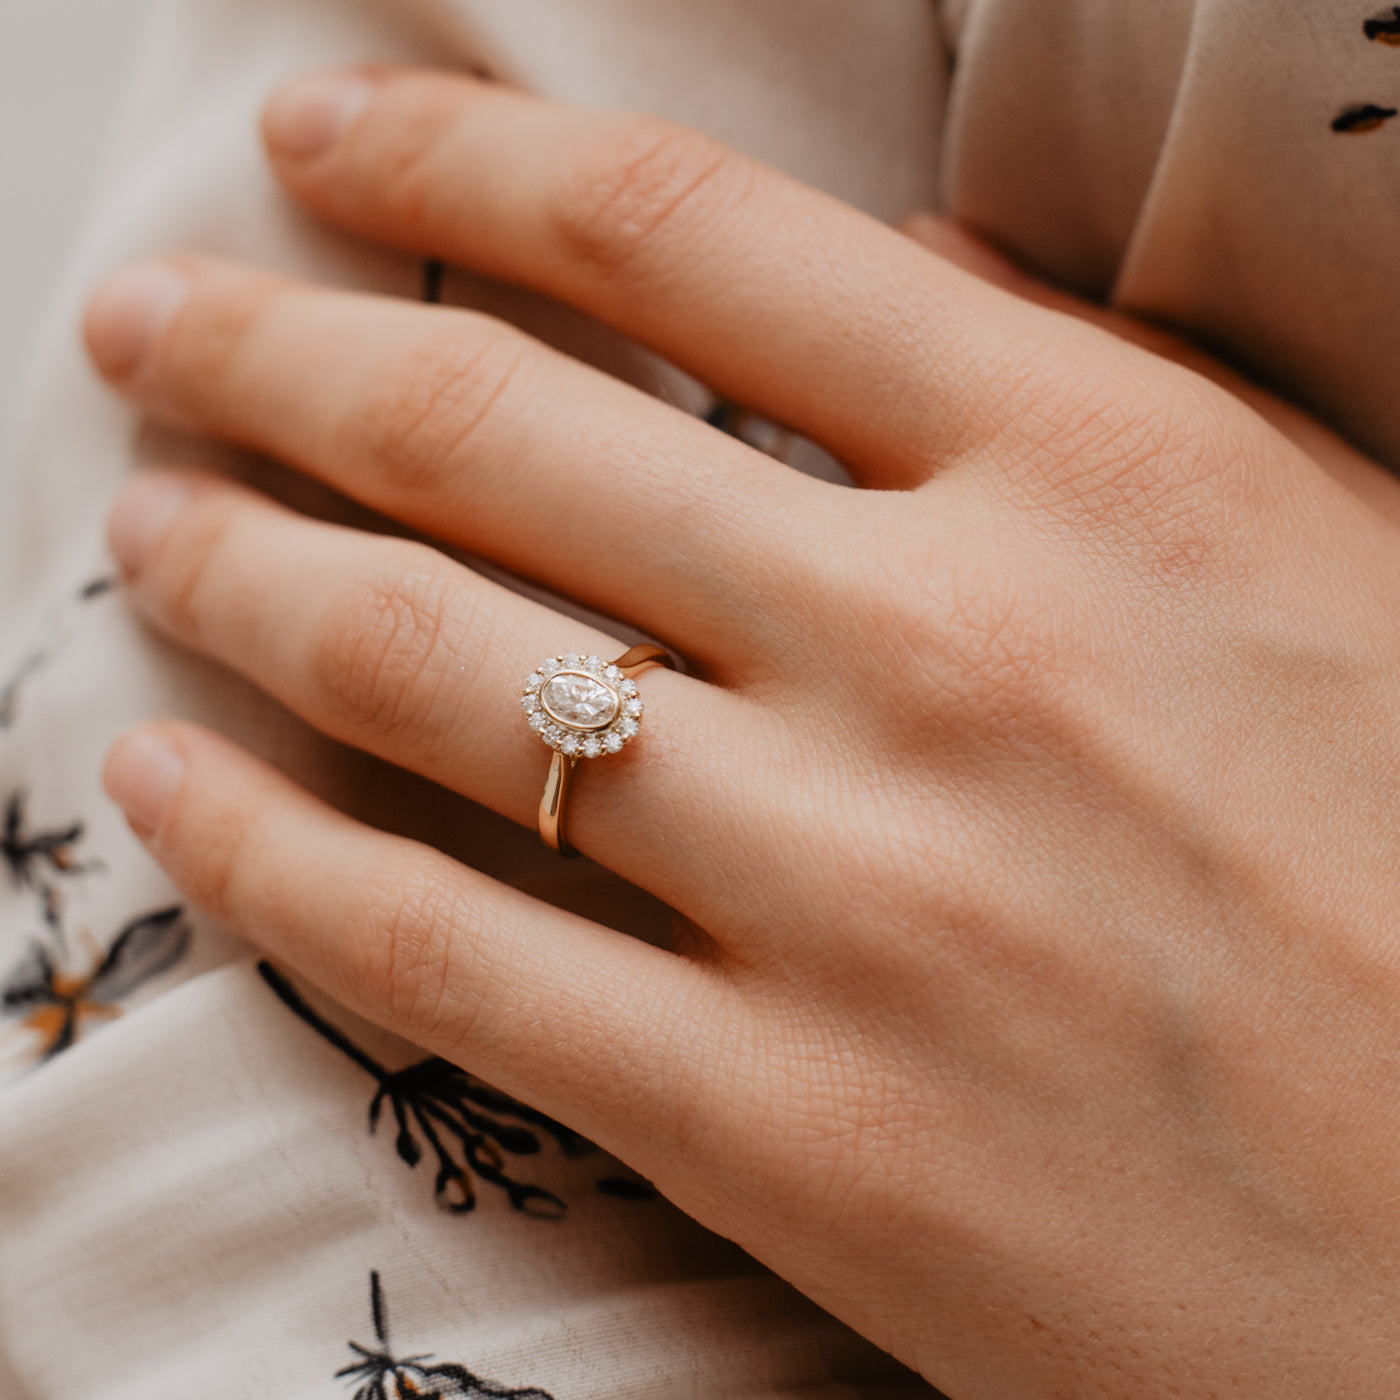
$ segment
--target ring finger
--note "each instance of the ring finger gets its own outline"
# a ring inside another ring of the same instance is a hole
[[[519,702],[527,674],[544,657],[570,651],[611,659],[624,649],[618,642],[483,578],[424,545],[307,520],[253,493],[214,478],[154,473],[129,486],[112,519],[112,543],[140,607],[176,639],[238,669],[326,733],[425,775],[520,822],[533,826],[550,753],[528,726]],[[734,775],[709,757],[737,741],[749,752],[773,752],[774,744],[753,741],[764,722],[744,698],[669,671],[655,671],[640,684],[647,703],[642,746],[587,762],[569,811],[571,840],[582,850],[696,918],[712,920],[725,908],[696,909],[680,892],[708,885],[696,873],[723,861],[736,873],[760,856],[761,834],[740,830],[738,794],[725,791]]]

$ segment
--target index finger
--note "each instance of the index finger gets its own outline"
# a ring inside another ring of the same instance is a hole
[[[691,131],[651,117],[568,108],[464,77],[408,71],[361,70],[303,78],[273,98],[264,130],[279,175],[297,196],[322,216],[367,237],[531,287],[592,314],[657,350],[720,392],[821,442],[871,485],[908,486],[997,431],[998,413],[1039,363],[1050,364],[1044,313],[927,254],[878,221]]]

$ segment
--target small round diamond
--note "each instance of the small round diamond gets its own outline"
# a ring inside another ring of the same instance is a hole
[[[628,698],[637,696],[637,688],[634,682],[629,679],[623,679],[618,687],[621,694]]]
[[[616,731],[625,739],[629,739],[635,736],[639,730],[639,725],[635,719],[625,718],[616,725]]]
[[[522,709],[528,714],[532,714],[539,709],[539,702],[537,697],[532,692],[522,698],[521,703]]]
[[[624,744],[623,738],[615,732],[611,732],[606,735],[603,740],[603,747],[610,753],[615,753],[621,750]]]
[[[624,706],[625,715],[636,718],[641,716],[643,712],[643,702],[638,698],[634,698],[627,701]]]
[[[536,713],[531,715],[529,722],[531,729],[537,732],[543,731],[548,723],[547,717],[542,713]]]
[[[525,686],[526,692],[533,692],[539,689],[543,680],[543,675],[538,671],[531,674],[527,680]]]
[[[563,733],[557,726],[549,725],[543,731],[543,736],[546,742],[552,747],[559,747],[563,739]]]
[[[573,755],[578,751],[579,745],[579,741],[577,735],[569,734],[564,736],[559,745],[560,751],[568,755]]]
[[[589,737],[583,742],[581,750],[584,756],[592,758],[600,755],[603,747],[601,741],[596,737]]]
[[[615,665],[609,665],[605,670],[604,674],[608,680],[615,683],[623,680],[623,672]]]
[[[580,657],[576,654],[565,654],[560,660],[562,666],[567,669],[573,669],[578,667],[580,663]]]

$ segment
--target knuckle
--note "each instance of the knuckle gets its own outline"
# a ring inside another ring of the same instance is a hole
[[[551,219],[558,238],[569,253],[594,269],[616,274],[638,264],[645,250],[664,237],[676,237],[684,220],[700,222],[702,206],[712,206],[736,195],[743,183],[741,160],[722,145],[698,132],[655,119],[630,117],[607,127],[565,170],[556,192]]]
[[[502,401],[506,399],[529,358],[529,343],[521,334],[482,316],[470,327],[457,326],[430,336],[391,363],[384,374],[345,419],[343,434],[346,451],[368,456],[377,477],[400,496],[435,498],[458,476],[467,456],[483,456]]]
[[[1230,562],[1226,545],[1240,521],[1236,505],[1246,473],[1212,390],[1204,398],[1175,376],[1169,382],[1144,384],[1138,393],[1105,395],[1098,386],[1070,386],[1058,396],[1053,427],[1048,423],[1023,450],[1011,484],[1023,503],[1044,520],[1067,526],[1075,537],[1131,559],[1160,580],[1178,583],[1203,574],[1215,574]]]
[[[432,736],[431,718],[447,665],[442,638],[452,607],[451,581],[414,551],[409,561],[368,574],[339,593],[324,616],[309,658],[314,687],[332,715],[356,734],[381,743],[392,743],[410,736],[419,746]]]

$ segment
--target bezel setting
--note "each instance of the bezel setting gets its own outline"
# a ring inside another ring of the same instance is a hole
[[[634,682],[617,667],[597,656],[571,653],[548,657],[527,679],[520,703],[530,728],[549,746],[575,761],[618,752],[639,733],[644,707]],[[575,683],[575,710],[571,715],[564,687],[550,687],[558,677]],[[606,706],[588,723],[577,712],[590,701]]]

